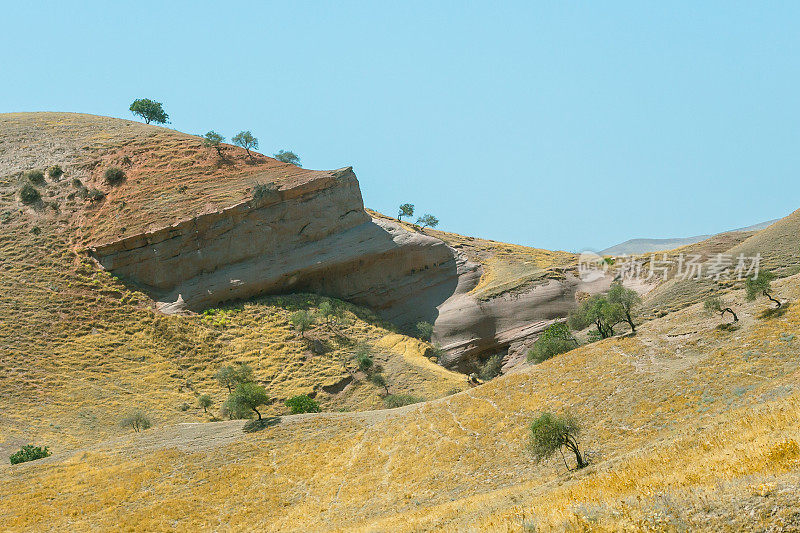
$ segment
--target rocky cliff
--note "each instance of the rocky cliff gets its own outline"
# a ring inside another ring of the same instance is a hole
[[[91,253],[106,269],[144,289],[153,296],[162,312],[173,313],[187,309],[196,311],[227,301],[249,298],[258,294],[306,291],[334,296],[371,307],[390,320],[404,326],[423,320],[435,321],[437,307],[453,294],[458,280],[456,259],[452,249],[438,239],[403,229],[400,225],[371,218],[364,210],[357,179],[350,167],[336,171],[316,173],[314,179],[267,193],[265,197],[181,221],[170,226],[89,248]]]
[[[531,285],[521,292],[482,299],[472,293],[483,275],[483,266],[437,238],[383,217],[372,217],[365,211],[357,179],[351,168],[328,172],[314,172],[309,179],[282,185],[259,199],[250,200],[174,223],[170,226],[90,247],[90,254],[107,270],[150,293],[163,313],[197,311],[228,301],[245,299],[262,294],[292,292],[312,292],[340,298],[369,307],[405,330],[422,320],[435,323],[434,341],[448,351],[442,363],[469,372],[491,353],[511,353],[510,362],[518,361],[527,341],[558,318],[563,318],[574,305],[577,289],[593,292],[608,286],[607,281],[588,287],[570,274]]]

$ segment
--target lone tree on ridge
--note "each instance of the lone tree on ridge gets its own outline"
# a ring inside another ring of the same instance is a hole
[[[412,217],[414,213],[414,205],[409,203],[405,203],[399,206],[399,211],[397,219],[401,221],[403,216]]]
[[[242,131],[235,135],[232,139],[232,141],[234,144],[243,148],[247,151],[248,156],[253,159],[250,149],[258,149],[258,139],[252,135],[253,134],[249,131]]]
[[[203,142],[204,146],[209,147],[215,148],[220,158],[224,158],[221,144],[225,139],[222,135],[212,130],[205,134],[203,138]]]
[[[163,124],[167,122],[169,118],[168,114],[164,110],[161,103],[148,99],[136,99],[130,106],[129,110],[135,115],[139,116],[148,124],[152,122],[159,124]]]
[[[300,167],[300,157],[292,151],[279,150],[277,153],[273,154],[274,159],[285,163],[289,163],[294,165]]]

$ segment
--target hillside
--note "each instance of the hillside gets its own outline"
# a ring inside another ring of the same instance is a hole
[[[133,139],[160,137],[199,145],[197,138],[160,128],[120,120],[69,114],[0,114],[3,154],[0,165],[0,360],[0,451],[5,455],[27,442],[52,442],[61,450],[81,446],[123,433],[118,423],[128,410],[146,409],[157,424],[214,419],[197,406],[198,395],[210,394],[215,402],[213,413],[217,413],[227,393],[212,377],[225,364],[250,363],[257,379],[269,384],[270,394],[275,400],[270,412],[284,412],[283,400],[298,393],[316,396],[326,410],[375,408],[382,406],[381,389],[363,380],[352,384],[342,362],[360,341],[373,343],[375,361],[383,366],[393,391],[429,400],[466,387],[464,376],[445,370],[429,360],[429,344],[397,334],[395,328],[364,308],[342,303],[343,315],[336,334],[318,324],[304,339],[289,323],[289,315],[297,309],[316,310],[323,299],[309,294],[263,299],[214,307],[206,314],[167,316],[157,312],[149,295],[105,272],[83,252],[88,227],[103,235],[100,211],[109,209],[114,195],[123,195],[126,185],[116,189],[106,186],[85,167],[81,142],[93,147],[121,135],[126,140],[129,128]],[[22,171],[60,164],[66,173],[59,182],[48,178],[42,187],[42,203],[25,207],[17,197]],[[238,174],[225,188],[203,189],[217,201],[240,200],[251,177]],[[107,200],[94,206],[74,194],[73,179],[109,190]],[[145,227],[147,219],[133,220],[138,210],[126,211],[126,225]],[[198,188],[220,182],[218,176],[210,175],[207,181],[198,180]],[[151,208],[165,216],[181,216],[164,206]],[[286,165],[262,157],[267,168],[282,168]],[[104,147],[92,157],[105,157]]]
[[[614,262],[598,280],[582,279],[575,254],[496,242],[415,226],[364,208],[354,170],[309,171],[227,145],[222,158],[195,136],[130,121],[65,113],[0,114],[0,454],[6,457],[25,444],[49,445],[53,456],[19,465],[0,464],[2,530],[527,531],[800,530],[800,351],[798,347],[800,210],[753,234],[733,231],[666,252],[664,257],[760,254],[763,266],[779,274],[773,288],[784,309],[770,312],[767,300],[745,301],[741,282],[726,280],[625,280],[644,298],[638,331],[583,345],[535,366],[524,362],[528,347],[547,326],[562,319],[587,296],[605,291],[625,266]],[[537,464],[527,449],[529,422],[542,412],[573,412],[583,429],[579,440],[592,465],[568,472],[560,455]],[[220,367],[247,363],[271,399],[262,412],[273,424],[251,433],[220,410],[230,392],[214,378]],[[741,318],[733,327],[704,312],[701,300],[708,294],[722,295]],[[366,345],[387,383],[385,388],[354,367],[353,356]],[[302,393],[318,400],[323,412],[291,416],[283,400]],[[139,434],[120,426],[121,418],[134,409],[146,411],[154,426]],[[499,355],[506,373],[483,383],[466,377]],[[31,180],[26,171],[60,165],[65,175]],[[296,312],[307,311],[317,319],[304,333],[291,324]],[[110,185],[103,176],[114,165],[125,171],[123,182]],[[420,319],[432,324],[431,342],[414,337]],[[30,182],[42,198],[24,204],[19,191]],[[206,413],[197,400],[206,393],[214,402]],[[387,410],[391,397],[415,403]],[[332,322],[321,317],[329,305],[337,312]]]
[[[800,399],[797,394],[799,352],[793,332],[800,326],[800,309],[793,305],[783,317],[766,320],[756,318],[764,303],[743,304],[741,292],[734,295],[742,321],[739,331],[723,332],[695,306],[643,325],[639,336],[606,340],[579,348],[527,370],[501,377],[479,388],[442,399],[390,411],[285,417],[280,424],[251,435],[238,432],[238,421],[175,426],[115,439],[97,449],[58,454],[40,462],[2,471],[1,497],[9,504],[12,527],[132,527],[186,531],[224,526],[231,529],[407,531],[430,529],[453,531],[508,531],[536,524],[539,528],[727,530],[773,526],[791,530],[799,525]],[[538,411],[572,409],[586,427],[581,441],[594,458],[594,465],[585,471],[565,473],[559,457],[537,466],[526,452],[526,425]],[[799,295],[796,276],[780,283],[780,297],[795,300]]]
[[[628,240],[605,249],[599,252],[600,255],[638,255],[669,250],[701,242],[726,233],[743,233],[747,235],[737,236],[743,240],[756,232],[769,226],[778,220],[776,219],[742,228],[737,229],[713,235],[709,234],[690,237],[654,239],[641,238]]]

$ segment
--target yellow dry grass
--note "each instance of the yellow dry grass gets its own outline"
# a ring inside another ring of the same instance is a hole
[[[724,332],[697,305],[643,325],[638,336],[611,339],[584,346],[529,369],[498,378],[480,387],[444,398],[394,410],[285,417],[280,424],[254,434],[239,433],[228,422],[152,429],[141,435],[118,439],[97,450],[64,454],[2,471],[0,497],[9,507],[9,529],[45,528],[192,531],[209,529],[415,531],[521,531],[524,521],[544,529],[615,530],[730,529],[742,529],[739,503],[753,510],[746,518],[761,526],[796,520],[800,507],[795,490],[800,432],[800,400],[796,388],[800,374],[800,351],[793,336],[800,325],[800,306],[790,306],[785,315],[767,320],[756,319],[765,303],[743,304],[741,293],[733,293],[742,318],[739,330]],[[572,410],[585,426],[581,442],[595,460],[585,471],[566,473],[559,457],[536,465],[526,451],[526,426],[538,412]],[[779,283],[782,298],[798,298],[797,277]],[[192,436],[200,428],[208,433],[200,442]]]
[[[363,309],[341,303],[345,313],[335,332],[317,325],[303,339],[289,324],[289,315],[298,308],[315,312],[322,300],[316,296],[299,295],[259,300],[222,309],[216,317],[159,315],[146,295],[127,287],[80,254],[80,228],[87,223],[98,235],[120,224],[131,225],[126,216],[145,226],[151,213],[142,204],[147,193],[159,189],[169,177],[181,178],[180,172],[151,173],[154,158],[131,151],[138,143],[164,142],[152,151],[170,153],[171,142],[199,144],[195,137],[132,122],[85,115],[44,113],[0,115],[0,141],[11,157],[0,160],[0,453],[6,457],[23,443],[48,444],[54,450],[73,449],[124,433],[118,424],[127,411],[138,408],[147,411],[156,424],[207,420],[218,411],[227,394],[212,378],[222,365],[247,362],[276,401],[270,410],[276,414],[285,411],[281,400],[297,394],[315,394],[325,410],[360,410],[382,406],[381,389],[361,379],[340,392],[338,385],[350,376],[341,363],[359,341],[375,343],[388,336],[393,340],[374,351],[375,361],[383,366],[391,391],[431,399],[467,387],[463,376],[440,368],[425,357],[432,347],[416,340],[404,339]],[[87,185],[93,177],[77,163],[89,154],[116,154],[118,150],[129,150],[136,168],[136,157],[142,157],[142,167],[130,173],[130,181],[145,180],[148,187],[123,186],[115,192],[130,199],[127,210],[114,214],[69,197],[74,188],[70,180],[80,175]],[[21,171],[43,167],[59,162],[66,172],[63,180],[42,185],[43,205],[23,206],[16,195]],[[231,172],[227,181],[210,174],[195,184],[215,202],[228,202],[244,194],[242,176],[227,167],[214,172]],[[196,404],[199,394],[210,394],[215,401],[209,416]],[[183,216],[184,212],[162,208],[159,216]],[[167,192],[176,195],[174,182]]]

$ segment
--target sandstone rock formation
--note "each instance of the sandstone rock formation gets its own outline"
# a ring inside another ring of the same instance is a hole
[[[484,301],[471,294],[481,278],[483,267],[437,238],[418,231],[412,231],[391,220],[371,217],[364,209],[358,182],[350,167],[330,172],[313,172],[311,178],[271,192],[264,197],[181,221],[167,227],[91,247],[90,252],[105,269],[150,293],[163,313],[198,311],[224,302],[244,299],[265,293],[312,292],[336,297],[370,307],[386,319],[409,331],[419,320],[435,323],[433,340],[447,351],[441,363],[469,372],[490,354],[511,352],[510,362],[517,362],[526,343],[549,324],[565,316],[574,305],[576,290],[595,292],[606,288],[611,280],[601,280],[588,286],[569,273],[559,280],[545,280],[520,293],[504,294]]]
[[[436,321],[436,307],[454,293],[457,282],[456,260],[452,250],[438,239],[405,230],[397,224],[371,218],[364,210],[357,180],[351,167],[332,172],[319,172],[314,179],[293,187],[277,191],[261,199],[240,203],[229,208],[180,222],[169,227],[92,247],[90,252],[106,269],[151,293],[162,311],[172,313],[187,309],[197,311],[223,302],[248,298],[259,294],[307,291],[333,296],[371,307],[388,319],[401,325],[409,325],[421,320]]]

